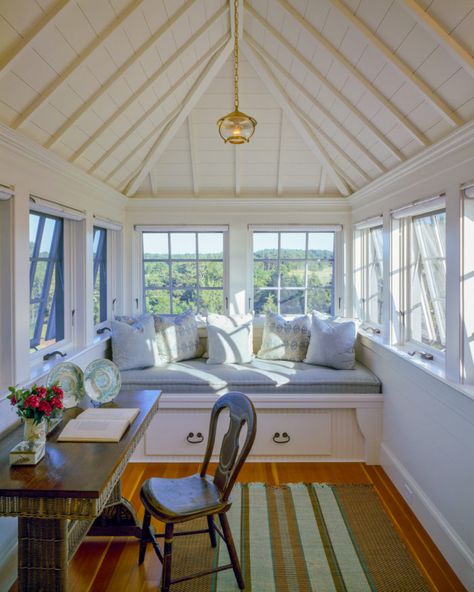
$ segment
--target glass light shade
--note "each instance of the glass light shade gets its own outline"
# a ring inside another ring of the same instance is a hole
[[[221,136],[225,143],[240,144],[248,142],[254,133],[257,123],[255,119],[237,110],[228,114],[217,121],[220,136]]]

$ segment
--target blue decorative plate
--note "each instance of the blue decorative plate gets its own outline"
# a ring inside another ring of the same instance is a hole
[[[87,367],[84,373],[84,384],[86,393],[91,399],[100,403],[106,403],[114,399],[120,391],[121,385],[121,377],[119,369],[112,361],[105,359],[97,359],[90,363]]]
[[[51,386],[57,383],[62,389],[64,393],[63,404],[65,408],[75,407],[85,395],[84,384],[84,375],[82,369],[74,363],[68,362],[63,362],[56,365],[49,373],[46,382],[47,386]]]

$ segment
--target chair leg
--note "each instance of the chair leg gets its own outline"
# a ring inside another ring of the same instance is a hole
[[[161,592],[169,592],[171,579],[172,555],[172,548],[173,538],[174,524],[170,523],[166,523],[165,529],[164,548],[164,553],[163,566],[162,577]]]
[[[141,564],[143,563],[145,557],[147,545],[150,539],[150,535],[149,531],[151,519],[151,516],[149,512],[145,510],[145,513],[142,526],[141,537],[139,551],[139,556],[138,563]]]
[[[208,515],[210,516],[207,516],[207,520],[209,529],[209,533],[211,544],[212,547],[215,548],[217,544],[215,528],[214,519],[212,515]]]
[[[233,569],[237,582],[239,589],[243,590],[245,587],[245,583],[243,577],[239,560],[235,548],[232,535],[226,514],[219,514],[219,518],[227,547],[231,561]]]

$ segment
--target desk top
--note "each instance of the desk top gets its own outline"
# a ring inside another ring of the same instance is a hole
[[[91,502],[106,495],[111,482],[115,482],[145,431],[158,408],[160,391],[135,391],[120,393],[114,401],[106,406],[140,408],[140,413],[118,443],[57,442],[58,435],[69,420],[76,417],[92,403],[86,396],[79,407],[66,410],[62,422],[48,435],[45,456],[36,466],[9,466],[9,450],[22,439],[23,433],[22,425],[0,441],[0,514],[19,515],[15,509],[3,507],[1,502],[7,503],[8,498],[55,498],[73,498]]]

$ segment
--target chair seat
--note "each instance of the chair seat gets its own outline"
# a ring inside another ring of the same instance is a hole
[[[150,513],[160,520],[167,522],[183,522],[199,516],[221,512],[230,505],[229,501],[221,503],[219,491],[209,477],[202,478],[198,473],[191,476],[179,479],[157,478],[150,478],[143,484],[140,496],[143,503]]]

